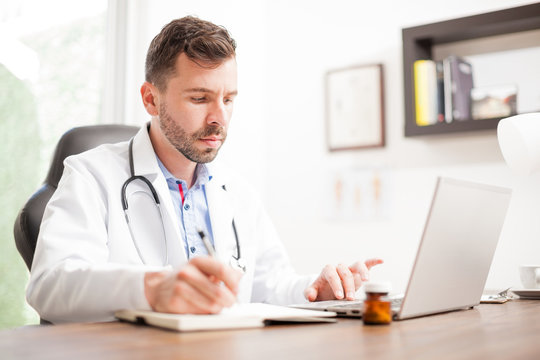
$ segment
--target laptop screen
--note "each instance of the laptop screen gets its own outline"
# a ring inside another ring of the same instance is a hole
[[[494,186],[447,178],[439,178],[409,282],[398,318],[405,318],[469,307],[479,304],[505,218],[512,190]]]

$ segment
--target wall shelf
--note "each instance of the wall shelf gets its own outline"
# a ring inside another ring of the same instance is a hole
[[[408,137],[435,134],[454,133],[479,130],[495,129],[500,118],[488,119],[476,121],[469,121],[433,124],[428,126],[417,126],[415,118],[414,80],[413,65],[416,60],[425,59],[433,59],[433,50],[435,46],[444,44],[493,36],[540,29],[540,3],[533,4],[445,21],[402,29],[403,46],[404,99],[405,103],[405,136]]]

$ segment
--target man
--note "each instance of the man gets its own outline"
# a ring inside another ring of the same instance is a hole
[[[293,270],[269,219],[250,187],[244,181],[211,163],[226,138],[237,90],[237,72],[234,41],[225,29],[192,16],[170,22],[152,41],[146,58],[146,80],[140,89],[143,103],[152,120],[129,142],[102,146],[66,160],[62,179],[44,214],[27,292],[28,301],[44,319],[57,323],[75,321],[101,321],[113,319],[114,311],[125,308],[152,309],[157,311],[177,313],[215,313],[237,301],[282,304],[331,299],[352,299],[356,290],[368,276],[368,269],[383,260],[374,259],[352,265],[326,266],[319,276],[299,276]],[[207,256],[215,250],[215,256]]]

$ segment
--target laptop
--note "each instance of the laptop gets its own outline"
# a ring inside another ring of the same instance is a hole
[[[479,304],[507,211],[511,195],[510,189],[468,181],[439,177],[437,183],[420,244],[404,296],[391,302],[394,319],[399,320],[462,309],[469,309]],[[361,317],[362,313],[363,301],[333,300],[294,305],[292,306],[310,309],[332,311],[343,317]]]

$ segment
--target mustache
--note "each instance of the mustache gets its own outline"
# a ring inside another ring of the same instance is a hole
[[[227,133],[225,129],[223,127],[219,126],[206,126],[195,133],[194,136],[196,138],[206,137],[214,135],[216,136],[220,136],[224,138],[226,137]]]

